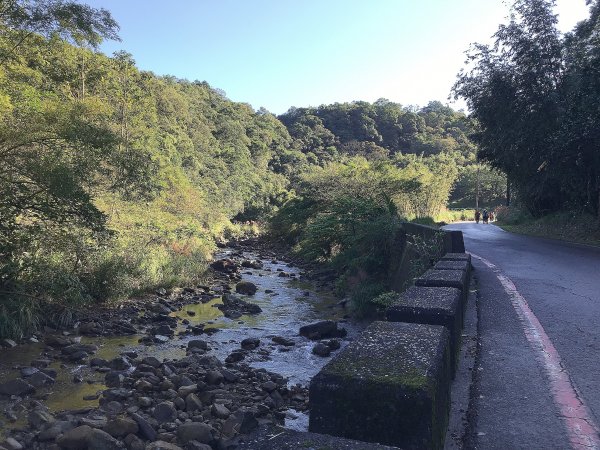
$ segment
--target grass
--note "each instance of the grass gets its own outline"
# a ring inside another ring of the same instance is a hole
[[[600,221],[598,218],[586,213],[560,212],[537,218],[533,218],[524,214],[516,214],[498,215],[498,220],[497,225],[508,231],[516,233],[548,238],[577,243],[596,246],[600,246]]]

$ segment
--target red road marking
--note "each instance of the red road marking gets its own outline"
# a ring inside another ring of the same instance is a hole
[[[494,264],[479,256],[472,254],[472,256],[482,262],[494,272],[509,296],[522,325],[527,339],[535,351],[538,361],[543,367],[549,379],[554,401],[559,409],[562,418],[566,426],[570,442],[573,449],[600,449],[600,434],[589,410],[579,394],[566,369],[562,364],[559,354],[537,318],[529,306],[525,298],[520,294],[512,281]]]

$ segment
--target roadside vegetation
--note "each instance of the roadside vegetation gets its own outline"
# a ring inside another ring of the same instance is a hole
[[[522,208],[534,219],[545,218],[538,223],[565,222],[560,217],[592,217],[597,224],[600,220],[600,109],[600,79],[597,74],[600,67],[600,55],[598,51],[600,23],[600,3],[590,0],[590,17],[578,24],[572,32],[563,35],[558,31],[554,0],[518,0],[514,2],[510,22],[499,27],[492,45],[474,44],[468,55],[469,66],[460,74],[453,93],[465,99],[480,129],[472,137],[479,147],[479,158],[507,176],[512,191]]]

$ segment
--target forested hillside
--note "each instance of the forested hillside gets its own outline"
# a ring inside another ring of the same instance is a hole
[[[339,191],[345,182],[339,175],[356,177],[358,185],[377,178],[394,190],[382,190],[394,215],[411,218],[436,215],[444,209],[456,178],[475,162],[475,148],[467,136],[475,129],[472,120],[435,101],[423,109],[409,108],[385,100],[328,105],[315,108],[293,108],[278,118],[264,109],[256,111],[248,104],[231,102],[223,92],[204,83],[159,76],[137,69],[132,55],[122,52],[109,57],[96,50],[102,39],[117,39],[118,26],[108,12],[65,0],[46,1],[2,1],[0,15],[0,235],[0,335],[16,334],[39,318],[40,305],[55,304],[60,317],[68,316],[69,306],[124,297],[144,290],[192,281],[200,276],[217,240],[243,232],[247,222],[266,218],[285,204],[311,201],[311,192],[323,196]]]

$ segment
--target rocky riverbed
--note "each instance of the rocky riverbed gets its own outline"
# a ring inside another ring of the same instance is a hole
[[[33,341],[0,351],[0,448],[65,449],[220,449],[235,448],[240,438],[251,433],[261,424],[283,424],[294,429],[306,428],[308,407],[307,386],[309,381],[335,352],[355,336],[362,327],[344,319],[346,312],[333,296],[314,289],[317,284],[327,286],[327,275],[317,279],[270,251],[257,251],[253,242],[222,249],[213,264],[214,276],[210,283],[169,292],[161,290],[155,296],[126,302],[118,308],[88,312],[69,330],[51,330],[34,337]]]

